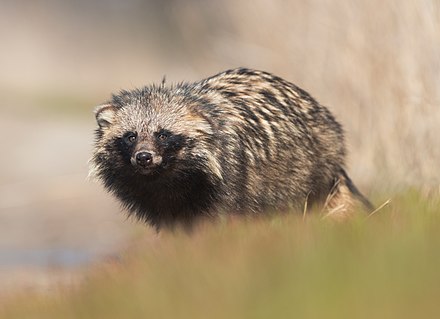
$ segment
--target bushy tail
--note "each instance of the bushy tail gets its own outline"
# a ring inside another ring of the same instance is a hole
[[[368,199],[358,190],[343,168],[341,168],[329,195],[326,200],[324,207],[327,211],[327,214],[335,217],[345,217],[350,215],[357,209],[361,208],[368,212],[373,212],[374,207]]]
[[[365,209],[372,211],[374,210],[374,206],[372,204],[357,188],[347,174],[344,169],[341,169],[341,176],[343,177],[345,184],[355,198],[363,204]]]

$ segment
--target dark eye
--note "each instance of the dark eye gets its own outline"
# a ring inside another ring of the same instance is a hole
[[[134,132],[128,132],[130,133],[126,133],[124,137],[124,140],[127,145],[131,145],[135,143],[137,138],[137,134]]]
[[[164,133],[160,133],[157,135],[157,139],[161,141],[165,141],[168,137],[168,134]]]

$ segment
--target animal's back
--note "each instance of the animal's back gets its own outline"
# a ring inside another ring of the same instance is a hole
[[[220,157],[224,157],[224,171],[226,175],[226,183],[238,186],[239,191],[235,195],[238,208],[249,207],[257,211],[267,208],[278,209],[292,206],[298,208],[303,206],[306,200],[314,202],[327,196],[345,163],[345,150],[342,128],[329,111],[313,99],[310,95],[293,84],[269,73],[246,69],[233,69],[202,81],[195,87],[209,102],[200,104],[217,129]]]

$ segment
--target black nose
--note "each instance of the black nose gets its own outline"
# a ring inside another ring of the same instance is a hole
[[[152,159],[152,154],[148,152],[140,152],[136,154],[136,163],[141,166],[145,167],[151,165],[149,164],[152,164],[153,157]]]

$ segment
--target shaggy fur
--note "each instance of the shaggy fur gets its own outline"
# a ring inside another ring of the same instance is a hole
[[[179,224],[190,225],[201,216],[215,216],[221,213],[261,213],[269,210],[284,211],[292,209],[301,210],[307,200],[308,205],[325,202],[330,193],[339,202],[361,201],[367,206],[371,206],[355,187],[345,172],[345,159],[346,153],[342,129],[329,110],[317,102],[306,92],[286,80],[265,72],[240,68],[224,72],[196,83],[183,83],[168,87],[163,84],[130,91],[123,91],[96,109],[97,128],[95,146],[91,163],[91,174],[99,178],[107,189],[119,198],[128,211],[157,228]],[[340,203],[325,203],[332,209]]]

